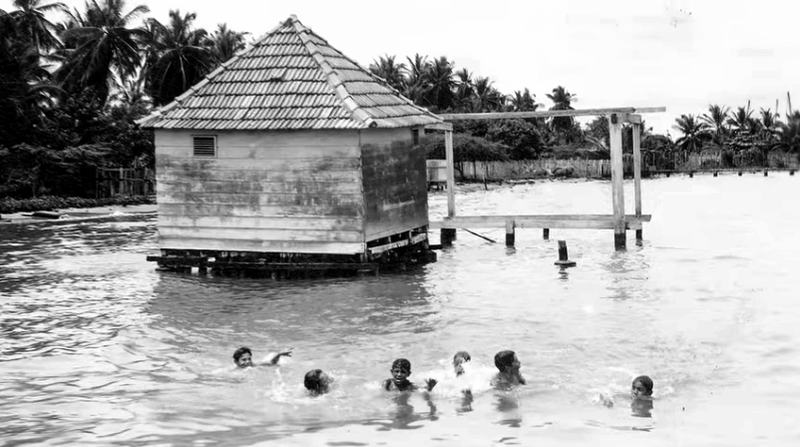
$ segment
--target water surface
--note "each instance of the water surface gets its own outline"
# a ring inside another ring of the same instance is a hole
[[[495,244],[461,231],[453,248],[439,252],[439,261],[413,272],[375,277],[284,282],[160,273],[144,257],[158,249],[154,216],[122,216],[99,221],[0,226],[0,434],[4,445],[400,445],[585,444],[650,445],[797,445],[800,440],[796,417],[800,412],[800,284],[799,179],[784,173],[770,176],[677,177],[644,181],[644,210],[654,215],[639,246],[629,234],[628,251],[615,252],[610,231],[552,230],[546,242],[538,230],[518,230],[515,249],[503,247],[504,230],[474,230],[501,243]],[[611,208],[608,182],[544,182],[464,192],[457,196],[459,214],[608,213]],[[441,378],[432,396],[387,394],[378,388],[396,357],[407,357],[413,364],[412,379]],[[517,351],[529,384],[511,392],[495,392],[486,385],[493,372],[492,356],[503,348]],[[293,346],[296,354],[280,367],[233,371],[231,353],[242,344],[254,348],[256,358],[280,347]],[[646,373],[656,381],[652,418],[632,417],[628,394],[632,377]],[[314,400],[305,395],[301,379],[308,369],[320,367],[338,378],[332,394]],[[457,350],[469,350],[474,360],[467,383],[475,392],[470,402],[449,377],[449,361]],[[566,239],[576,267],[563,271],[554,266],[558,239]],[[444,194],[430,196],[431,217],[440,217],[447,207]],[[599,404],[598,394],[614,397],[612,409]],[[628,185],[627,208],[632,211],[632,188]]]

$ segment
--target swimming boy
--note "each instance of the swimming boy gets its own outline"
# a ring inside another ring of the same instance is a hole
[[[329,387],[333,379],[320,369],[309,370],[304,377],[304,387],[310,391],[312,395],[319,395],[327,393],[329,391]]]
[[[281,357],[285,356],[290,357],[294,348],[288,348],[287,350],[276,353],[270,353],[262,362],[254,363],[252,359],[252,351],[247,347],[241,347],[234,352],[233,357],[236,366],[240,368],[246,368],[256,366],[271,366],[276,365]]]
[[[645,375],[634,378],[632,383],[631,392],[631,397],[634,399],[643,399],[652,398],[653,387],[653,383],[652,379]]]
[[[526,381],[520,373],[521,364],[514,351],[508,350],[497,352],[494,359],[495,365],[498,368],[499,372],[495,378],[495,386],[507,386],[522,385],[526,384]]]
[[[631,405],[632,415],[639,417],[651,417],[651,412],[653,409],[653,400],[652,396],[653,388],[653,380],[647,376],[639,376],[633,380],[631,388],[631,394],[632,400]]]
[[[465,373],[463,365],[466,363],[471,361],[471,357],[469,353],[465,351],[459,351],[453,356],[453,361],[454,372],[457,378]]]
[[[390,370],[392,377],[391,379],[386,379],[382,385],[385,390],[389,391],[393,390],[402,391],[412,391],[417,390],[418,387],[413,383],[408,380],[408,378],[411,374],[411,364],[406,358],[399,358],[394,361]],[[427,391],[431,391],[438,382],[434,379],[426,379],[425,381]]]

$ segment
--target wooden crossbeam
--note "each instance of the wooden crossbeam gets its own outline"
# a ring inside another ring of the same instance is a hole
[[[561,110],[539,111],[517,112],[474,113],[440,114],[438,116],[446,121],[469,120],[500,119],[529,118],[565,117],[584,116],[594,116],[615,114],[632,114],[655,113],[666,112],[666,107],[647,107],[645,108],[621,107],[619,108],[606,108],[575,110]]]
[[[484,228],[506,228],[508,222],[513,222],[516,228],[543,228],[582,229],[615,229],[615,215],[598,215],[505,215],[483,216],[458,216],[429,223],[429,228],[433,229]],[[642,223],[651,221],[651,215],[625,215],[625,228],[631,230],[642,229]]]
[[[427,233],[422,233],[415,235],[411,236],[410,238],[373,247],[369,247],[367,250],[373,255],[377,254],[382,253],[391,249],[397,248],[410,245],[413,245],[428,239],[427,238]]]
[[[453,126],[452,123],[446,122],[442,123],[441,123],[426,125],[425,128],[426,129],[434,130],[451,131],[453,130]]]

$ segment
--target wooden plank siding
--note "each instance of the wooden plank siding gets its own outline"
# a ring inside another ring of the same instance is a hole
[[[426,167],[425,153],[421,147],[413,145],[411,128],[398,129],[370,129],[361,131],[362,172],[365,210],[365,233],[367,242],[427,225],[428,217]]]
[[[358,130],[265,131],[261,132],[228,131],[206,132],[183,130],[156,130],[157,193],[160,249],[183,249],[333,254],[356,254],[365,252],[364,229],[364,201],[361,189],[361,165]],[[217,136],[217,157],[193,157],[193,136]]]

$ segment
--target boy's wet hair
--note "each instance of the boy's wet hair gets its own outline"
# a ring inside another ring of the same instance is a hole
[[[504,372],[506,368],[511,366],[514,360],[515,352],[510,350],[505,350],[497,353],[494,359],[495,365],[499,371]]]
[[[307,372],[304,378],[304,384],[305,388],[313,392],[317,393],[321,393],[322,389],[322,385],[320,377],[323,372],[321,369],[314,369]]]
[[[645,387],[646,391],[646,395],[648,396],[652,395],[653,387],[654,385],[652,380],[649,376],[644,375],[636,377],[632,382],[632,385],[638,381]]]
[[[392,364],[391,370],[392,368],[392,370],[396,368],[397,368],[409,374],[411,370],[411,366],[410,361],[404,358],[397,358]]]
[[[252,351],[247,347],[242,347],[238,349],[233,353],[233,358],[236,363],[238,363],[239,359],[246,353],[250,354],[252,358]]]
[[[456,363],[459,358],[461,358],[463,362],[467,362],[471,361],[471,357],[469,353],[465,351],[460,351],[455,354],[453,358],[453,362]]]

